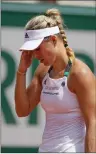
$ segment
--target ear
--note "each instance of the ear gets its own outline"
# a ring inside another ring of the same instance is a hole
[[[51,35],[53,36],[50,36],[51,41],[54,43],[55,46],[57,42],[57,36],[55,35]]]

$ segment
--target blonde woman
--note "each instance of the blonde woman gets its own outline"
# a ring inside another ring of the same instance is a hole
[[[87,65],[75,57],[74,52],[69,48],[64,29],[63,25],[63,21],[60,14],[59,10],[55,9],[48,9],[45,15],[40,15],[32,19],[26,24],[25,29],[25,42],[20,49],[22,52],[20,63],[18,67],[16,83],[15,92],[15,100],[16,112],[19,117],[24,117],[29,115],[37,105],[39,102],[45,111],[46,115],[46,122],[41,144],[39,148],[39,152],[96,152],[96,144],[95,146],[96,138],[95,132],[96,120],[96,116],[95,107],[96,103],[95,94],[95,88],[96,82],[95,77]],[[38,59],[40,63],[35,72],[34,76],[30,84],[26,89],[26,76],[27,70],[30,66],[34,57]]]

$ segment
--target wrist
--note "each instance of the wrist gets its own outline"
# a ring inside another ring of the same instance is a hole
[[[26,75],[26,72],[28,71],[23,71],[17,70],[17,74],[22,75]]]

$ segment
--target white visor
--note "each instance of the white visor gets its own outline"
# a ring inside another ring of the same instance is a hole
[[[35,49],[41,44],[45,37],[47,37],[51,35],[58,34],[59,33],[59,29],[58,26],[53,27],[47,28],[36,30],[26,30],[25,32],[24,43],[20,49],[19,48],[20,51],[25,50],[34,50]]]

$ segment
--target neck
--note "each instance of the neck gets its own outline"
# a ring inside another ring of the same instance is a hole
[[[61,52],[61,53],[58,57],[58,59],[57,57],[53,65],[53,71],[56,73],[63,71],[66,67],[68,63],[69,58],[68,57],[66,53],[67,52]]]

